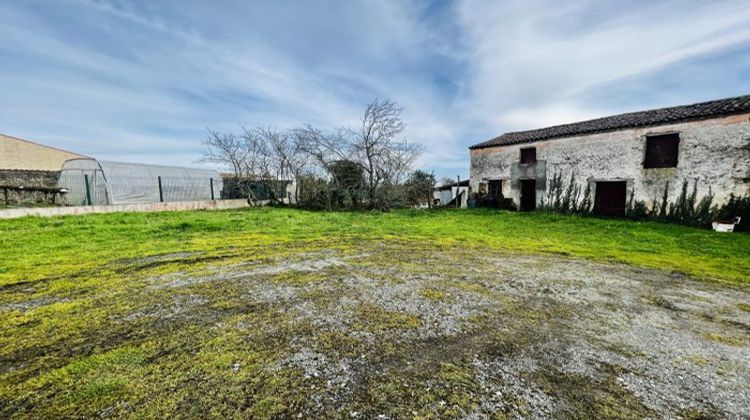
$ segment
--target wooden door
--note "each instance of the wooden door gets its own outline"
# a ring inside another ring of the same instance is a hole
[[[596,214],[606,216],[624,216],[626,205],[626,181],[608,181],[606,182],[596,182],[595,203],[594,210]]]
[[[536,206],[536,181],[532,179],[520,180],[521,188],[521,211],[531,211],[535,210]]]

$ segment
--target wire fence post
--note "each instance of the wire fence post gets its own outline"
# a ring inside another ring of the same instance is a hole
[[[457,177],[456,196],[456,208],[460,208],[461,204],[460,201],[461,201],[460,194],[460,186],[461,178],[459,174]]]
[[[213,201],[215,200],[214,189],[214,184],[212,176],[210,179],[211,198],[212,202]]]
[[[162,180],[161,176],[158,176],[158,182],[159,194],[160,202],[164,202]]]
[[[91,206],[92,205],[92,201],[90,187],[88,174],[84,174],[84,179],[86,195],[87,205]]]

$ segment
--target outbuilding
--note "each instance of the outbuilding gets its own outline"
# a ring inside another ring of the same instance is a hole
[[[71,159],[92,159],[84,155],[44,145],[4,134],[0,134],[0,205],[22,205],[59,204],[63,193],[58,185],[60,172],[65,162]]]
[[[586,121],[518,132],[509,132],[470,147],[470,182],[472,190],[480,196],[511,200],[520,210],[531,210],[560,199],[560,192],[572,191],[581,202],[586,194],[590,199],[590,209],[601,215],[623,215],[627,207],[637,202],[652,206],[660,202],[674,202],[687,182],[699,199],[709,194],[713,195],[713,203],[721,205],[733,195],[742,196],[750,193],[750,95],[700,103],[622,114]]]
[[[443,184],[435,188],[433,192],[434,205],[441,206],[456,205],[456,199],[458,198],[460,207],[465,207],[469,189],[469,179]]]

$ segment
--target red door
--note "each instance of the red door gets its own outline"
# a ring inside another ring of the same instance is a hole
[[[626,181],[609,181],[607,182],[598,182],[596,183],[594,212],[599,215],[608,216],[624,216],[626,207]]]
[[[530,179],[526,179],[524,180],[520,180],[521,188],[521,211],[531,211],[535,210],[536,206],[536,180]]]

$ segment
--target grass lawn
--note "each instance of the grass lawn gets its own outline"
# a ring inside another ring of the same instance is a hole
[[[396,211],[389,213],[330,213],[266,208],[234,211],[112,214],[73,217],[0,220],[0,417],[93,416],[273,416],[458,417],[470,414],[606,416],[737,414],[714,404],[697,405],[686,411],[675,402],[644,398],[651,392],[632,377],[642,371],[654,375],[684,358],[689,369],[703,369],[700,383],[747,380],[750,370],[746,358],[750,312],[741,300],[750,297],[750,235],[727,234],[670,225],[556,215],[484,211]],[[673,339],[695,350],[690,354],[675,351],[641,366],[639,342],[654,344],[688,315],[693,322]],[[573,371],[529,351],[572,338],[559,353],[566,354],[582,345],[597,357],[595,363]],[[664,317],[620,322],[632,309]],[[745,408],[745,388],[734,394],[734,407]],[[543,370],[525,369],[524,358],[532,358]],[[689,385],[661,384],[662,388],[674,385],[690,395]],[[711,359],[719,351],[725,352],[724,362]],[[633,342],[627,331],[646,335]],[[664,321],[664,330],[649,330]],[[539,295],[543,283],[550,289]]]

